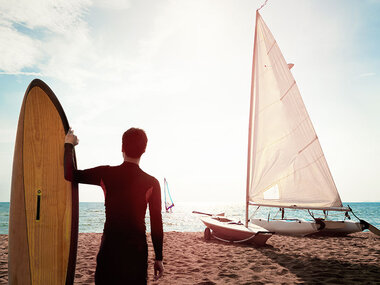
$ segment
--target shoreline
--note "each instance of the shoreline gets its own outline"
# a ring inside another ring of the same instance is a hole
[[[275,235],[269,239],[266,246],[257,248],[251,245],[244,245],[230,244],[212,240],[207,242],[203,240],[203,232],[164,232],[164,260],[165,272],[163,278],[157,282],[153,282],[153,248],[149,233],[147,236],[149,252],[148,279],[148,284],[303,284],[340,284],[344,283],[357,284],[374,284],[380,280],[380,238],[369,232],[356,233],[345,237],[295,237]],[[76,271],[74,284],[94,284],[94,277],[97,253],[100,245],[101,233],[80,233],[78,240],[78,249]],[[0,284],[8,284],[8,266],[7,262],[8,254],[8,235],[0,235]]]

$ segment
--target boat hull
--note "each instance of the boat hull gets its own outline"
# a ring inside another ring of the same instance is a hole
[[[261,227],[251,225],[247,228],[241,223],[223,217],[211,216],[209,217],[201,217],[201,221],[212,231],[212,235],[217,239],[229,242],[241,243],[245,242],[248,243],[252,243],[258,246],[262,246],[265,245],[267,240],[274,234]]]
[[[340,236],[344,236],[352,233],[359,232],[363,231],[364,227],[362,223],[348,220],[344,221],[335,221],[323,220],[325,227],[321,230],[315,233],[315,235],[327,235]]]
[[[297,236],[304,236],[318,232],[320,225],[312,221],[308,221],[300,219],[284,220],[278,220],[256,219],[250,219],[251,223],[255,225],[259,226],[267,230],[276,234],[284,235]]]

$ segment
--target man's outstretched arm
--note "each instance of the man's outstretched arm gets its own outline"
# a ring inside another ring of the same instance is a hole
[[[64,165],[64,176],[66,180],[73,182],[89,184],[97,185],[101,185],[102,176],[107,166],[102,166],[90,169],[83,170],[79,170],[75,169],[73,162],[73,152],[74,146],[78,144],[79,140],[78,139],[70,128],[65,138]]]

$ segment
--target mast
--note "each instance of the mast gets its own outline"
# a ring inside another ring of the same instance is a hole
[[[256,11],[255,31],[254,38],[253,58],[252,71],[251,85],[250,100],[249,125],[248,132],[248,139],[247,170],[246,193],[246,205],[245,222],[245,226],[248,227],[249,205],[249,193],[250,189],[251,169],[252,137],[252,129],[254,126],[252,125],[253,109],[255,104],[255,110],[257,105],[257,104],[253,102],[257,100],[257,96],[254,96],[254,89],[256,73],[256,67],[257,57],[256,53],[257,27],[259,13],[257,9]],[[256,114],[255,119],[256,121]]]
[[[165,210],[167,210],[166,197],[166,178],[164,178],[164,202]]]

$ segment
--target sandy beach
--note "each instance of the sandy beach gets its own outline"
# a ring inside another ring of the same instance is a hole
[[[259,248],[249,245],[234,245],[212,240],[207,242],[203,241],[203,233],[166,232],[164,239],[164,256],[165,272],[164,277],[157,282],[153,282],[153,249],[149,236],[149,277],[148,284],[323,284],[380,284],[380,238],[370,233],[361,233],[353,234],[347,237],[309,237],[305,238],[295,237],[274,236],[269,239],[266,246]],[[80,233],[79,238],[75,284],[93,284],[97,251],[100,243],[101,233]],[[0,284],[7,284],[7,257],[8,235],[0,235]]]

